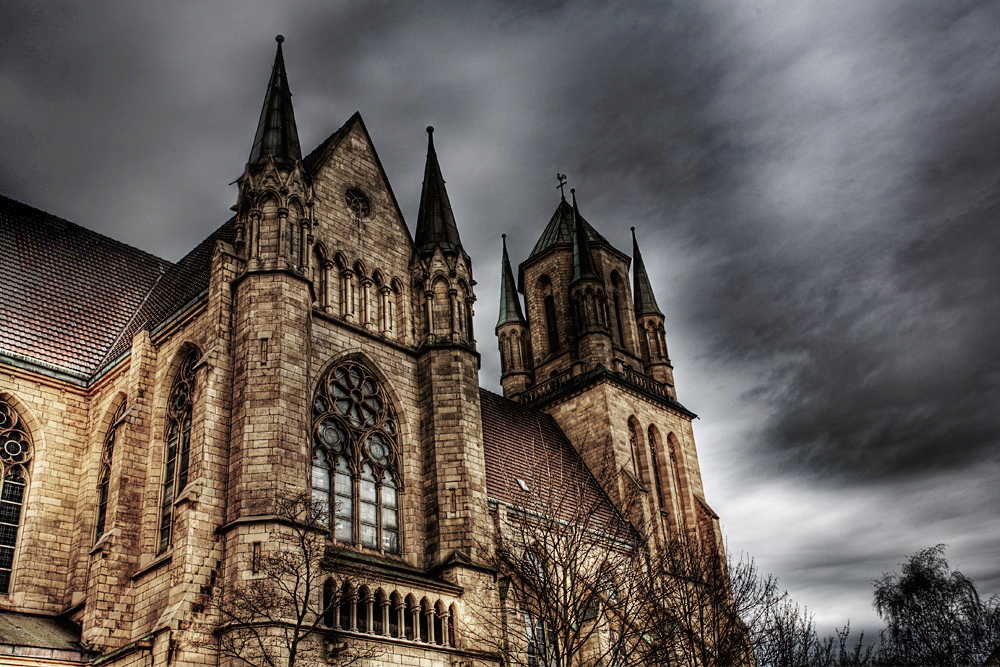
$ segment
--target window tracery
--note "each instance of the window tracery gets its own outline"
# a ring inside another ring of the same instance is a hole
[[[157,553],[163,553],[170,545],[174,501],[178,492],[187,485],[190,453],[192,412],[192,397],[195,387],[195,373],[194,368],[199,357],[197,350],[191,350],[182,362],[170,394],[167,409],[167,420],[160,522]]]
[[[312,485],[313,502],[329,507],[334,540],[391,553],[400,553],[399,522],[399,491],[401,487],[399,471],[398,424],[392,404],[383,386],[367,368],[355,362],[344,362],[329,370],[321,380],[314,399]]]
[[[5,594],[9,592],[13,571],[14,557],[23,509],[28,478],[27,469],[33,455],[33,444],[30,434],[19,415],[12,405],[4,400],[0,399],[0,465],[3,475],[0,485],[0,593]]]
[[[95,541],[101,538],[105,531],[113,455],[115,442],[119,425],[125,413],[126,401],[123,400],[110,421],[103,445],[99,473],[97,514],[95,530]]]

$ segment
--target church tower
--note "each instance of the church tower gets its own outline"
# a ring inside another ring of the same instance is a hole
[[[308,462],[302,449],[303,435],[310,420],[308,373],[295,372],[293,367],[306,365],[310,334],[309,304],[313,301],[311,282],[306,274],[314,197],[311,180],[304,169],[282,50],[283,37],[277,36],[277,50],[250,155],[238,183],[236,251],[241,264],[234,282],[233,329],[234,390],[228,521],[272,512],[276,498],[291,491]]]
[[[573,190],[571,205],[564,196],[527,259],[519,267],[519,289],[525,297],[526,317],[520,314],[505,246],[499,322],[497,328],[503,369],[502,384],[505,396],[551,414],[608,492],[635,524],[649,530],[659,544],[676,536],[691,536],[717,544],[721,538],[717,517],[705,502],[691,424],[695,415],[677,401],[665,340],[664,315],[657,305],[634,232],[632,259],[611,245],[582,215]],[[530,345],[520,347],[513,343],[525,333]],[[629,265],[635,292],[629,288]]]
[[[438,564],[450,559],[471,560],[484,540],[487,528],[478,509],[486,506],[485,472],[478,381],[480,361],[473,330],[474,282],[470,257],[463,248],[433,141],[433,127],[427,127],[428,147],[415,235],[415,252],[411,267],[411,276],[416,288],[416,311],[420,313],[418,375],[421,388],[422,441],[426,457],[424,479],[428,490],[429,516],[426,549],[431,563]]]

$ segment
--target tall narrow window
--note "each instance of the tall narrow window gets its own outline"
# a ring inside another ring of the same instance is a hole
[[[668,510],[668,499],[663,488],[660,472],[660,466],[663,460],[662,449],[658,432],[654,425],[650,425],[647,432],[653,456],[653,466],[654,480],[656,493],[659,500],[661,509]]]
[[[105,437],[100,465],[98,488],[98,497],[97,514],[95,530],[95,541],[101,537],[105,531],[110,484],[112,462],[117,431],[125,412],[126,402],[122,401],[111,420]]]
[[[621,306],[618,288],[613,290],[613,306],[615,311],[616,321],[616,330],[618,345],[624,347],[623,324],[621,313]]]
[[[0,399],[0,463],[3,475],[0,485],[0,593],[9,593],[12,578],[15,553],[25,498],[27,482],[27,466],[31,460],[33,449],[31,438],[18,413],[8,402]]]
[[[525,629],[527,644],[527,663],[529,667],[559,667],[559,663],[555,635],[548,623],[544,621],[539,617],[529,613],[525,613]]]
[[[184,359],[178,372],[168,401],[163,484],[161,500],[161,512],[157,553],[163,553],[170,545],[173,514],[173,504],[177,493],[187,485],[190,450],[192,414],[192,395],[194,388],[194,367],[200,355],[196,350],[191,350]]]
[[[328,371],[321,380],[314,399],[312,488],[314,501],[323,507],[324,514],[332,519],[328,524],[336,541],[390,553],[400,553],[398,492],[401,487],[399,472],[398,426],[394,410],[385,389],[368,369],[354,362],[345,362]]]
[[[550,354],[558,351],[560,347],[556,317],[556,313],[554,301],[554,297],[550,295],[545,297],[544,302],[545,317],[549,351]]]
[[[636,427],[631,418],[628,423],[629,438],[630,450],[633,468],[636,478],[641,481],[642,478],[639,455],[639,448],[641,445]]]

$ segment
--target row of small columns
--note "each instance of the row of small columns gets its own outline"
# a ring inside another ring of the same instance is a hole
[[[455,639],[451,621],[451,612],[447,609],[439,614],[432,606],[426,609],[411,605],[411,621],[414,632],[414,640],[434,644],[455,646]],[[381,636],[390,637],[390,607],[394,607],[393,611],[397,614],[398,638],[405,638],[407,604],[402,601],[393,605],[389,598],[379,601],[382,624]],[[348,599],[350,628],[341,628],[339,612],[332,614],[332,623],[326,624],[334,629],[346,629],[352,632],[360,632],[358,624],[358,598],[353,596]],[[374,606],[370,597],[364,600],[367,633],[374,634]],[[428,635],[425,639],[420,636],[420,614],[425,615]],[[436,638],[434,618],[441,619],[442,637]],[[452,635],[449,640],[448,634],[450,630]]]
[[[459,308],[458,291],[453,288],[448,291],[450,302],[450,317],[451,339],[456,342],[461,336],[459,321],[460,315]],[[435,327],[433,310],[434,292],[431,288],[425,291],[425,301],[426,317],[428,325],[428,342],[435,342]],[[466,309],[466,316],[467,324],[466,341],[474,342],[473,326],[471,312],[474,297],[467,297],[463,305]]]
[[[260,250],[260,226],[262,215],[261,209],[253,209],[250,213],[250,223],[247,235],[248,257],[255,260],[259,260]],[[312,237],[308,232],[311,223],[308,218],[300,218],[299,223],[299,229],[300,241],[298,245],[298,257],[296,262],[294,257],[293,264],[301,269],[306,266],[307,250],[312,241]],[[278,245],[280,258],[287,260],[286,248],[289,244],[287,225],[288,208],[278,208],[279,224],[279,234]]]
[[[372,316],[372,304],[371,293],[374,282],[371,278],[366,276],[361,279],[362,324],[368,330],[373,331],[377,330],[384,335],[391,335],[395,328],[391,289],[387,284],[379,287],[379,311],[381,315],[379,322],[375,322]],[[341,296],[340,307],[340,314],[347,322],[355,322],[353,303],[354,297],[352,288],[354,272],[349,269],[345,269],[340,272],[340,292]],[[328,308],[330,303],[329,286],[330,282],[329,277],[333,267],[332,261],[323,266],[327,273],[324,282],[326,289],[323,303],[324,309]]]

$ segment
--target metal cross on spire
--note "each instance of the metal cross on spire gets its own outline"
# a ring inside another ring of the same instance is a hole
[[[564,188],[566,184],[566,180],[567,178],[565,174],[561,174],[557,173],[557,178],[559,182],[559,185],[557,185],[557,189],[560,189],[561,195],[562,200],[565,200]]]

